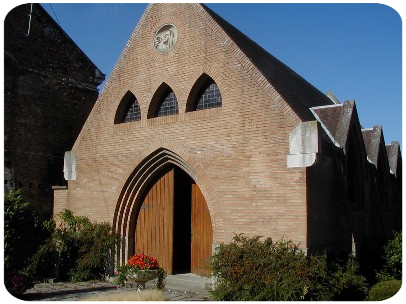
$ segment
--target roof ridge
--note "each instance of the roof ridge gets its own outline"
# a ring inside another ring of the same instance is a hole
[[[199,4],[234,43],[274,88],[288,103],[299,116],[303,119],[314,119],[310,109],[311,107],[327,105],[333,104],[333,101],[306,80],[296,72],[288,66],[271,54],[258,44],[220,16],[205,5]]]

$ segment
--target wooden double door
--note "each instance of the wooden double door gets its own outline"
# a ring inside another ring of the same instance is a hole
[[[181,169],[174,167],[166,170],[158,178],[154,180],[146,194],[138,215],[135,232],[135,253],[143,253],[155,257],[168,274],[187,273],[193,273],[206,276],[210,276],[209,260],[212,253],[212,238],[213,234],[210,216],[205,199],[197,184]]]

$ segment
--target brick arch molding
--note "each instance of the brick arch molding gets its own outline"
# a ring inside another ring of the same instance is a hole
[[[164,84],[168,85],[173,91],[176,95],[178,104],[179,112],[180,113],[184,112],[184,108],[186,105],[183,99],[181,86],[179,84],[175,75],[168,73],[166,73],[160,76],[150,87],[152,88],[148,95],[146,97],[147,102],[148,100],[147,111],[148,111],[151,105],[151,103],[155,95],[161,86]]]
[[[136,220],[134,215],[142,203],[143,196],[152,179],[170,165],[174,165],[185,171],[198,185],[204,196],[210,213],[213,231],[213,241],[220,238],[223,233],[223,226],[222,219],[216,207],[215,200],[215,189],[211,184],[208,176],[204,173],[203,169],[187,152],[171,143],[165,144],[162,143],[153,145],[146,149],[141,154],[134,162],[133,170],[129,172],[121,183],[121,191],[117,201],[113,221],[113,229],[121,236],[122,240],[120,248],[118,248],[116,257],[118,265],[124,264],[129,257],[128,254],[134,247],[134,240],[133,238]]]

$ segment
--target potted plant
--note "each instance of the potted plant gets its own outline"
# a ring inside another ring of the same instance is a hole
[[[118,283],[123,286],[126,282],[135,283],[137,284],[137,291],[145,290],[145,283],[150,280],[157,279],[157,283],[156,285],[157,289],[163,289],[165,285],[166,272],[159,266],[158,261],[154,258],[150,256],[143,254],[136,254],[130,258],[125,265],[118,267],[118,272],[119,274]]]
[[[29,276],[23,274],[15,273],[13,274],[7,274],[2,277],[0,281],[0,292],[5,295],[9,297],[17,297],[21,295],[31,288],[35,286],[32,280]]]

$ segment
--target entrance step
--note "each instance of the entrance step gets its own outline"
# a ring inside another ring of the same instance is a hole
[[[179,288],[181,289],[196,290],[196,291],[201,290],[212,290],[212,282],[211,278],[205,277],[200,276],[192,273],[187,273],[185,274],[167,275],[166,282],[166,288],[171,288],[175,289]]]

